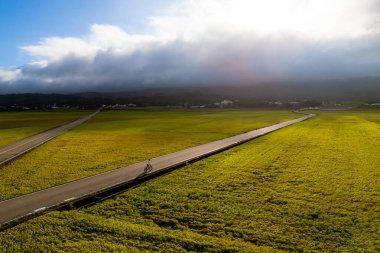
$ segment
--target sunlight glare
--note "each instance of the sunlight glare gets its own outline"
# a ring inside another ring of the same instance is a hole
[[[360,1],[350,0],[263,0],[204,0],[200,1],[194,0],[188,0],[176,10],[178,15],[169,17],[155,18],[152,23],[158,30],[168,34],[181,34],[188,38],[202,36],[210,30],[220,30],[239,33],[244,32],[248,34],[265,35],[288,33],[320,39],[326,39],[334,37],[350,37],[363,35],[366,31],[366,18],[357,14],[357,8]]]

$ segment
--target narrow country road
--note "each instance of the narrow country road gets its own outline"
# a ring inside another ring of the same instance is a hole
[[[6,228],[36,216],[39,214],[62,207],[101,193],[114,188],[151,177],[161,172],[175,168],[225,150],[282,128],[308,119],[316,115],[310,114],[304,117],[277,124],[224,139],[154,158],[149,161],[152,167],[150,171],[144,172],[146,166],[148,161],[142,162],[118,169],[106,172],[82,179],[14,198],[0,202],[0,231]]]
[[[31,136],[14,143],[1,147],[0,148],[0,166],[35,148],[52,139],[73,128],[85,122],[95,116],[100,110],[97,111],[83,118],[79,119],[75,121],[59,127]]]

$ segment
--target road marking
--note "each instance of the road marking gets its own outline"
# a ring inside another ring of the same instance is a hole
[[[36,209],[31,213],[35,213],[40,212],[48,208],[46,207],[43,207]]]
[[[64,202],[69,202],[76,199],[75,197],[70,197],[72,198],[65,199]]]

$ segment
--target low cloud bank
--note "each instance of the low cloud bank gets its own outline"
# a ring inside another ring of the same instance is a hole
[[[138,88],[172,86],[250,84],[262,82],[285,80],[302,81],[320,79],[348,78],[362,76],[376,76],[380,71],[380,16],[372,10],[380,6],[369,0],[362,1],[361,8],[354,13],[347,11],[359,1],[338,1],[355,22],[346,17],[331,13],[341,18],[337,21],[341,29],[334,24],[311,23],[305,18],[310,27],[302,27],[302,20],[294,21],[287,16],[281,16],[273,22],[264,18],[250,18],[254,13],[241,13],[245,6],[265,8],[259,1],[233,1],[242,9],[230,10],[232,16],[223,18],[218,16],[227,13],[223,8],[228,8],[231,1],[221,0],[204,0],[201,4],[191,0],[183,2],[180,6],[171,6],[174,15],[151,18],[150,24],[152,28],[151,35],[130,34],[118,27],[109,25],[93,25],[88,34],[78,38],[56,37],[42,39],[38,44],[21,47],[23,51],[36,59],[20,68],[0,68],[0,93],[23,92],[71,92],[95,90],[102,91],[128,90]],[[321,2],[328,6],[328,1],[308,1],[314,3]],[[286,0],[296,6],[297,1]],[[341,19],[347,19],[346,27]],[[336,36],[330,25],[336,30]]]

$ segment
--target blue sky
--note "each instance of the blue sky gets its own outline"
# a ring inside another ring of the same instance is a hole
[[[375,76],[380,76],[380,0],[201,0],[0,0],[0,93],[19,92],[43,92],[112,91],[149,87],[166,86],[236,84],[251,84],[276,81],[305,81]]]
[[[37,43],[41,38],[55,36],[80,36],[86,33],[92,24],[110,24],[119,26],[129,32],[136,33],[136,32],[143,33],[148,31],[147,20],[150,16],[154,16],[160,14],[165,7],[176,0],[71,0],[0,0],[0,66],[17,66],[25,64],[30,57],[20,51],[20,47],[32,43]]]

